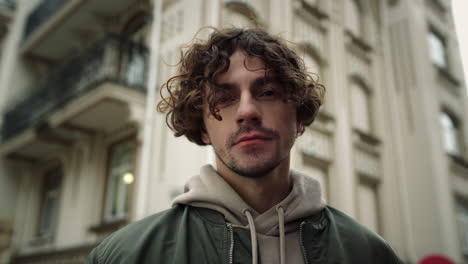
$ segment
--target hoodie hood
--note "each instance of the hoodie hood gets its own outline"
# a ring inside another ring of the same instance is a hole
[[[255,222],[255,228],[257,233],[269,236],[277,236],[280,231],[278,228],[279,225],[278,208],[282,208],[283,219],[286,233],[296,229],[299,224],[299,220],[316,213],[323,209],[325,205],[324,201],[321,197],[321,190],[319,182],[313,178],[294,171],[290,172],[293,184],[292,189],[288,196],[275,206],[260,214],[248,205],[216,171],[211,165],[205,165],[200,169],[200,174],[191,178],[185,186],[184,193],[179,196],[173,201],[173,205],[178,204],[190,205],[191,206],[211,209],[223,214],[227,222],[237,226],[249,228],[249,220],[246,216],[246,211],[248,211]]]

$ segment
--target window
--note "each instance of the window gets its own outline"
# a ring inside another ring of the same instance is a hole
[[[444,39],[439,35],[433,31],[429,31],[428,36],[429,49],[432,62],[438,67],[441,68],[447,68],[447,57],[445,43]]]
[[[378,200],[375,185],[367,183],[366,181],[360,181],[357,191],[358,193],[358,210],[359,208],[358,216],[359,222],[374,232],[378,232],[379,228]]]
[[[353,127],[363,132],[371,133],[371,120],[370,101],[370,97],[368,93],[363,86],[357,83],[353,82],[351,85],[351,96],[352,104],[351,102],[352,112],[352,119]]]
[[[135,144],[135,140],[125,140],[114,145],[110,148],[109,155],[109,160],[107,180],[106,201],[104,217],[104,221],[110,221],[119,220],[127,218],[129,211],[130,196],[131,194],[134,181],[134,166]]]
[[[462,253],[466,256],[468,256],[468,206],[462,202],[458,202],[457,205],[457,217],[459,230],[461,247]]]
[[[56,226],[58,214],[60,193],[60,188],[62,177],[62,172],[60,167],[58,167],[48,171],[44,176],[43,187],[42,192],[40,212],[39,223],[37,231],[37,235],[40,237],[51,235],[54,231],[54,227]]]
[[[443,141],[446,152],[450,153],[451,154],[457,155],[461,154],[460,142],[459,133],[457,125],[455,121],[448,113],[444,112],[442,112],[440,116],[440,120],[442,127],[442,129]]]
[[[146,46],[146,40],[148,33],[148,22],[150,18],[148,14],[144,12],[138,12],[129,19],[123,28],[122,33],[126,39],[131,41],[131,43],[123,43],[127,49],[121,54],[124,56],[123,61],[124,65],[121,66],[127,84],[131,86],[143,86],[145,81],[146,65],[145,58],[146,54],[141,46]],[[141,45],[140,46],[134,44],[137,43]]]
[[[128,55],[127,60],[126,71],[124,72],[126,80],[128,85],[133,86],[144,86],[145,83],[146,71],[145,55],[137,48],[133,48]]]

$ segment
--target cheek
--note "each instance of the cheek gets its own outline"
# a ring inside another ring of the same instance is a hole
[[[202,134],[202,139],[204,143],[213,145],[218,144],[222,141],[223,141],[223,137],[224,131],[223,122],[221,121],[216,120],[214,117],[210,116],[210,117],[205,118],[205,124],[206,132]]]
[[[283,127],[285,133],[294,140],[298,134],[299,128],[300,130],[299,124],[297,121],[296,113],[295,109],[289,109],[289,111],[284,111],[284,115],[282,121],[279,125],[281,126],[279,127]]]

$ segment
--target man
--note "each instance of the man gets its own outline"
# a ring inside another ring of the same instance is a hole
[[[380,238],[337,210],[325,205],[318,182],[312,178],[290,170],[290,152],[295,140],[314,119],[322,102],[324,87],[316,82],[305,70],[302,60],[280,39],[258,29],[234,29],[214,30],[206,42],[193,44],[181,58],[178,75],[170,79],[163,87],[168,93],[158,105],[159,111],[167,113],[168,124],[177,136],[184,136],[199,145],[211,145],[216,153],[216,169],[210,166],[203,166],[199,175],[192,178],[187,184],[185,193],[176,198],[172,208],[132,224],[108,237],[90,255],[90,263],[317,263],[399,263],[398,259],[389,246]]]

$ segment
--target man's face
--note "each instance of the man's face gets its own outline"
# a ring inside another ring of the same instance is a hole
[[[220,110],[219,114],[223,119],[219,121],[210,114],[206,100],[204,107],[204,121],[207,133],[202,134],[203,143],[212,145],[217,156],[217,164],[218,170],[228,169],[240,175],[248,177],[260,177],[270,172],[283,162],[289,162],[289,154],[296,137],[298,125],[296,119],[296,106],[284,102],[278,91],[279,85],[270,74],[266,74],[265,65],[261,59],[254,57],[247,57],[243,51],[237,49],[230,58],[230,65],[228,71],[217,77],[216,89],[222,89],[221,103],[217,106]]]

